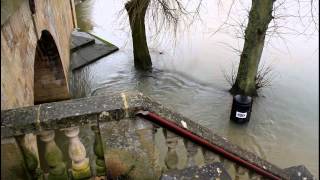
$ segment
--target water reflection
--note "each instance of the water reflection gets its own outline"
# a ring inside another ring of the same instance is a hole
[[[76,16],[78,27],[79,27],[81,31],[88,32],[90,32],[93,28],[93,22],[91,16],[92,12],[92,8],[94,1],[95,0],[85,0],[80,3],[78,3],[75,7],[77,18]]]
[[[304,164],[318,177],[318,121],[319,117],[318,86],[318,52],[313,56],[317,38],[306,40],[301,37],[294,37],[290,39],[292,51],[290,55],[282,53],[268,45],[264,50],[262,61],[273,61],[274,71],[281,75],[273,82],[272,87],[265,89],[260,93],[264,96],[255,99],[252,112],[250,123],[243,126],[230,123],[229,118],[231,108],[232,96],[226,91],[230,88],[224,78],[222,69],[229,71],[232,65],[239,59],[238,55],[221,45],[221,41],[233,44],[241,43],[224,34],[219,34],[213,37],[208,34],[209,27],[215,26],[218,22],[211,17],[217,17],[216,11],[203,11],[207,19],[205,24],[197,24],[191,28],[186,37],[177,37],[177,44],[172,44],[171,40],[164,38],[162,42],[156,42],[149,37],[148,41],[154,66],[153,71],[148,73],[137,72],[134,68],[129,29],[123,29],[123,24],[117,24],[118,13],[123,7],[122,2],[115,0],[106,2],[97,0],[85,10],[93,12],[89,17],[95,25],[92,31],[121,47],[119,51],[75,72],[73,78],[71,87],[76,97],[80,97],[126,91],[140,91],[158,101],[222,135],[244,148],[255,153],[268,160],[284,168],[290,166]],[[215,4],[208,0],[208,9],[215,9]],[[275,40],[269,43],[279,46],[279,41]],[[279,47],[285,51],[286,47]],[[159,54],[160,50],[164,54]]]

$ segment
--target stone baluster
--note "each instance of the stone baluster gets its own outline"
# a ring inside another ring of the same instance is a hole
[[[233,162],[228,159],[225,158],[223,161],[223,165],[225,169],[230,175],[231,177],[236,176],[236,163]]]
[[[241,166],[237,165],[235,165],[236,174],[235,175],[235,180],[244,180],[249,179],[248,172],[247,174],[248,170],[247,169]]]
[[[70,127],[72,128],[68,128],[64,129],[65,134],[69,139],[69,155],[72,161],[72,169],[71,173],[73,179],[83,179],[91,177],[91,172],[89,162],[89,158],[86,158],[86,151],[84,146],[80,140],[78,135],[79,133],[79,127]]]
[[[96,156],[96,176],[105,176],[106,172],[106,168],[104,156],[103,146],[101,138],[100,132],[97,126],[92,126],[92,130],[94,131],[95,135],[94,148],[94,152]]]
[[[225,159],[222,155],[219,155],[219,162],[224,163]]]
[[[195,165],[197,165],[195,159],[195,155],[197,154],[198,148],[197,148],[198,146],[194,143],[186,139],[184,139],[184,143],[187,151],[187,167],[197,166]]]
[[[178,143],[178,139],[177,135],[171,132],[164,129],[164,135],[166,140],[166,144],[168,148],[168,150],[165,159],[165,163],[168,169],[177,169],[178,167],[178,155],[176,151],[176,150]]]
[[[261,175],[260,175],[253,171],[249,171],[248,175],[249,173],[249,179],[252,180],[261,180],[262,179]]]
[[[36,179],[40,180],[43,179],[43,173],[41,169],[40,168],[39,157],[37,144],[37,140],[36,135],[35,135],[31,133],[29,134],[24,134],[26,135],[16,137],[16,139],[18,143],[21,148],[24,159],[24,162],[28,171],[28,174],[26,175],[30,176],[29,179]]]
[[[45,144],[45,160],[49,167],[49,173],[48,180],[67,180],[68,176],[67,172],[66,165],[63,161],[63,156],[61,151],[54,141],[55,134],[56,133],[52,130],[48,131],[44,131],[40,133],[40,140],[44,142]]]
[[[219,160],[219,155],[218,155],[215,153],[211,151],[206,149],[207,148],[202,148],[204,158],[205,164],[213,163],[214,162],[218,162]]]

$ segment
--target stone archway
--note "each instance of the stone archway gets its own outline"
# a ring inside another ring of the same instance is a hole
[[[34,65],[34,104],[38,104],[43,103],[64,100],[69,99],[70,97],[69,91],[60,56],[55,42],[52,36],[49,31],[43,29],[40,40],[38,40],[36,49]]]

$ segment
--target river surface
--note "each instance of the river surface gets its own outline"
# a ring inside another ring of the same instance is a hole
[[[163,31],[158,34],[154,33],[151,25],[147,30],[148,42],[153,63],[153,72],[140,73],[134,69],[131,36],[125,12],[121,15],[120,11],[123,10],[124,2],[117,0],[87,0],[77,6],[78,25],[82,30],[91,32],[105,39],[118,46],[120,50],[75,72],[71,81],[71,86],[76,97],[80,97],[126,91],[139,91],[170,108],[199,123],[211,129],[216,133],[227,138],[232,142],[260,156],[282,168],[303,164],[318,178],[319,124],[319,60],[318,35],[312,36],[302,36],[290,35],[286,36],[286,44],[280,39],[274,38],[269,41],[264,50],[261,64],[272,64],[274,78],[271,86],[261,90],[259,97],[255,98],[250,123],[243,125],[238,125],[230,122],[229,117],[231,109],[232,97],[227,91],[230,87],[223,74],[230,74],[233,64],[237,64],[239,60],[239,55],[229,47],[231,46],[241,49],[243,41],[235,38],[233,31],[220,31],[212,36],[212,32],[223,22],[228,8],[224,7],[217,8],[216,2],[207,1],[202,8],[201,13],[202,21],[197,21],[187,29],[180,29],[175,37],[170,33]],[[288,20],[289,26],[293,27],[296,22]],[[246,5],[240,4],[235,4],[235,9]],[[240,11],[235,10],[239,17],[243,16]]]

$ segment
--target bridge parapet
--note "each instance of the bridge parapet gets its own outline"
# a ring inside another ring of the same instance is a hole
[[[1,109],[8,109],[33,105],[40,102],[49,102],[68,98],[68,76],[70,60],[70,49],[71,33],[76,26],[73,0],[60,1],[50,0],[15,0],[13,1],[1,1]],[[49,98],[43,91],[35,92],[34,87],[48,89],[53,92]],[[52,37],[51,42],[43,41],[43,32],[47,32]],[[29,3],[33,3],[35,7],[35,12],[31,11]],[[51,45],[57,46],[54,49],[48,46],[44,48],[38,46]],[[50,79],[50,85],[40,79]],[[39,51],[44,49],[48,52]],[[42,53],[46,56],[39,55]]]
[[[95,135],[95,145],[91,144],[91,147],[95,146],[96,165],[90,169],[97,169],[91,172],[99,172],[99,175],[106,175],[110,177],[151,178],[159,178],[162,173],[194,166],[200,166],[211,163],[221,163],[224,167],[232,179],[261,179],[262,177],[254,171],[237,163],[228,159],[217,152],[212,151],[171,130],[165,128],[158,124],[155,124],[142,117],[137,117],[136,113],[141,110],[155,113],[182,128],[184,128],[205,140],[220,147],[229,152],[253,164],[266,170],[281,179],[289,179],[289,175],[282,169],[231,143],[226,139],[215,134],[210,130],[186,118],[181,115],[166,108],[162,105],[139,93],[123,93],[104,96],[96,96],[59,102],[43,104],[35,106],[21,108],[1,111],[1,135],[2,139],[30,133],[38,134],[43,137],[43,132],[49,132],[60,129],[64,130],[72,128],[76,132],[74,137],[78,136],[79,128],[84,126],[89,127],[93,127]],[[90,152],[89,148],[83,148],[82,141],[78,138],[77,142],[79,147],[83,153],[80,161],[86,162],[88,157],[85,152]],[[69,151],[70,160],[75,160],[73,153],[77,151]],[[76,166],[70,166],[70,172],[76,174],[73,170]],[[93,175],[87,170],[85,174]],[[80,130],[86,131],[86,129],[80,128]]]

